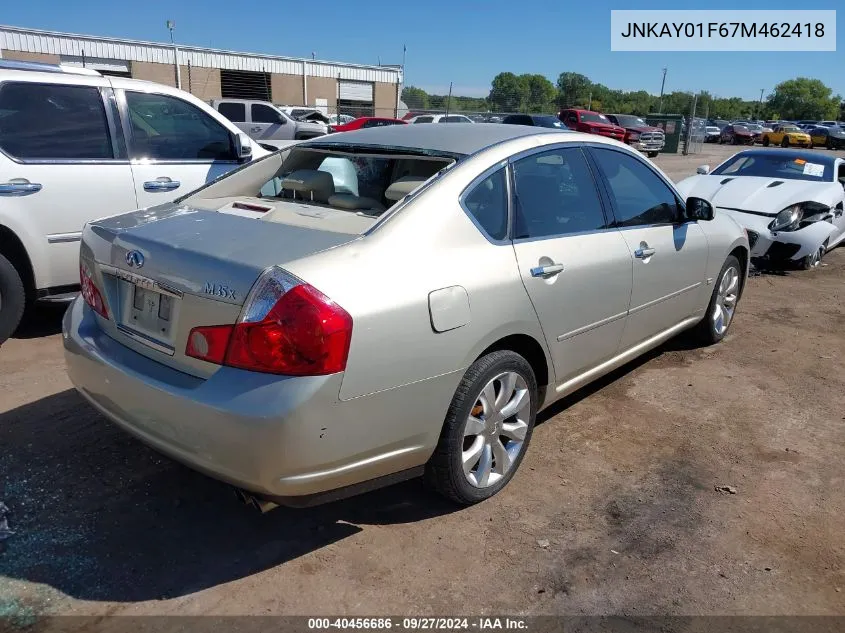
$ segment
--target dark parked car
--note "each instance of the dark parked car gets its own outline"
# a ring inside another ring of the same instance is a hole
[[[845,149],[845,129],[838,127],[829,127],[819,126],[808,131],[811,137],[812,145],[823,146],[829,149]]]
[[[502,123],[509,124],[544,127],[553,128],[561,130],[566,130],[566,126],[554,115],[527,114],[513,114],[505,117]]]
[[[754,135],[747,127],[740,125],[734,125],[732,124],[727,126],[722,130],[719,143],[723,144],[725,143],[732,144],[753,144],[755,139]]]

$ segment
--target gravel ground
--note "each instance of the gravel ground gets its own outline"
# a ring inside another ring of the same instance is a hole
[[[838,249],[819,270],[771,272],[751,278],[729,337],[720,345],[700,350],[679,338],[578,393],[543,414],[522,467],[510,485],[494,499],[468,509],[455,509],[411,482],[345,501],[308,510],[279,509],[263,516],[240,505],[226,487],[156,454],[108,423],[78,397],[65,377],[60,338],[61,309],[42,307],[0,352],[0,499],[7,504],[13,536],[0,543],[0,612],[28,623],[41,614],[556,614],[845,614],[845,477],[845,313],[845,249]],[[673,178],[682,177],[702,163],[717,164],[732,148],[711,146],[705,156],[664,156],[656,160]]]

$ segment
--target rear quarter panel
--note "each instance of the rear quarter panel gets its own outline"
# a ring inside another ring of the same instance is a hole
[[[454,168],[364,239],[285,266],[336,301],[352,315],[354,325],[349,357],[340,395],[345,400],[452,373],[449,383],[449,399],[468,366],[491,344],[510,334],[528,334],[546,348],[538,321],[521,280],[513,248],[510,244],[495,245],[488,241],[469,219],[458,202],[461,193],[477,174],[516,150],[511,141],[508,149],[493,149]],[[429,308],[429,295],[432,291],[457,285],[465,289],[469,299],[470,315],[468,324],[440,333],[433,330]],[[536,145],[535,136],[517,142],[525,148]]]

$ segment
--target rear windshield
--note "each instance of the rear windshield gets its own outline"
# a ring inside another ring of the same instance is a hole
[[[274,177],[263,185],[258,196],[264,198],[285,199],[344,210],[378,215],[400,199],[420,186],[428,179],[453,161],[445,158],[376,154],[345,153],[303,148],[298,148],[291,151]]]
[[[715,169],[713,175],[725,175],[763,177],[785,179],[806,180],[816,182],[833,181],[833,165],[829,162],[823,163],[815,161],[812,153],[800,157],[772,154],[750,153],[739,153]]]

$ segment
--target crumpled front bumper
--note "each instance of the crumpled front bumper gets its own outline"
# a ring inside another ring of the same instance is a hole
[[[803,228],[793,231],[783,231],[775,232],[770,230],[769,226],[774,218],[749,213],[717,208],[717,212],[729,214],[749,232],[750,256],[755,258],[766,257],[773,260],[784,261],[797,261],[817,251],[836,230],[832,224],[822,221],[815,222]]]

